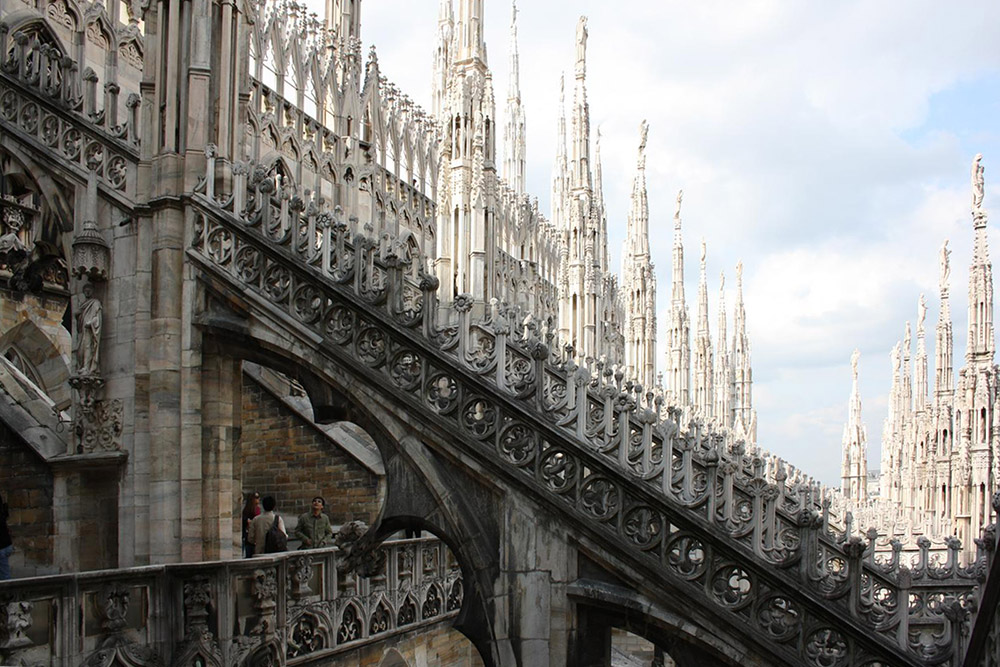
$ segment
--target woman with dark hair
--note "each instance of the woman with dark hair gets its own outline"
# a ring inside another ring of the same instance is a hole
[[[246,493],[246,503],[242,512],[242,540],[243,558],[251,558],[254,554],[254,545],[248,541],[248,533],[250,524],[254,518],[261,513],[260,500],[260,496],[258,492]]]
[[[13,551],[13,546],[7,522],[9,515],[9,508],[1,495],[0,497],[0,581],[11,579],[10,561],[9,560],[10,556]]]

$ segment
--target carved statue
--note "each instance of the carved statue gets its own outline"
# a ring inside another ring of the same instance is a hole
[[[943,288],[948,285],[948,281],[950,274],[950,256],[951,252],[948,248],[948,240],[946,239],[943,244],[940,251],[940,284]]]
[[[581,16],[578,20],[576,42],[576,67],[578,71],[583,71],[585,67],[586,49],[586,44],[588,36],[587,25],[587,16]]]
[[[93,287],[90,283],[86,283],[83,288],[84,300],[77,315],[77,332],[78,336],[77,359],[77,374],[86,376],[99,375],[99,354],[103,322],[103,307],[101,303],[93,294]]]
[[[972,204],[974,210],[981,208],[984,196],[984,168],[981,163],[982,158],[982,154],[977,154],[973,160],[971,178],[973,194],[973,200]]]
[[[860,353],[858,349],[855,349],[852,354],[851,360],[853,377],[856,381],[858,377],[858,368]]]
[[[921,294],[918,301],[918,330],[922,330],[924,328],[924,324],[927,310],[925,296]]]
[[[675,228],[679,226],[681,208],[683,196],[683,190],[679,190],[676,201],[677,205],[675,213]]]

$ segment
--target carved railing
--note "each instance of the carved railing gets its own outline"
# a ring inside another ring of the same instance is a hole
[[[294,665],[381,640],[396,633],[452,619],[462,604],[463,586],[458,565],[445,545],[433,537],[385,542],[365,563],[366,576],[339,571],[349,555],[336,548],[295,552],[243,560],[144,567],[0,582],[0,663],[57,666],[137,665],[212,666],[247,664]]]
[[[102,93],[98,92],[99,77],[90,67],[81,72],[76,61],[60,52],[59,48],[40,40],[37,35],[20,32],[8,36],[6,24],[0,24],[0,43],[7,47],[0,55],[0,78],[16,84],[20,93],[11,85],[0,88],[0,112],[7,121],[13,123],[64,157],[84,167],[92,153],[90,146],[98,140],[105,145],[115,144],[122,156],[108,155],[102,175],[113,188],[121,190],[125,187],[124,164],[119,163],[130,156],[137,157],[139,111],[140,97],[136,91],[129,92],[126,103],[127,117],[119,120],[118,113],[120,87],[116,81],[106,81]],[[98,98],[103,101],[103,108],[98,108]]]
[[[471,322],[471,299],[461,294],[455,301],[458,326],[442,329],[436,325],[435,279],[405,261],[393,238],[351,232],[341,213],[274,203],[272,181],[262,177],[243,182],[247,189],[226,199],[228,212],[198,194],[189,256],[207,273],[225,280],[270,315],[304,331],[341,366],[390,394],[413,415],[437,424],[512,479],[607,538],[626,556],[754,635],[792,663],[816,665],[958,664],[963,654],[969,613],[977,604],[976,584],[985,571],[985,556],[968,568],[958,562],[959,545],[954,540],[943,565],[924,557],[912,567],[904,567],[896,553],[886,561],[875,558],[875,533],[862,537],[829,530],[825,516],[829,508],[813,483],[786,484],[786,475],[766,478],[767,462],[694,422],[682,431],[677,410],[663,409],[662,400],[598,363],[594,371],[575,365],[571,354],[552,349],[552,333],[541,334],[533,323],[516,327],[499,307],[480,322]]]

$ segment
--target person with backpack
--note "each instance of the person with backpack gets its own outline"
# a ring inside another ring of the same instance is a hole
[[[287,532],[282,518],[276,511],[276,502],[273,496],[266,496],[260,501],[264,511],[252,520],[248,534],[248,540],[254,547],[254,556],[283,552],[287,550]]]

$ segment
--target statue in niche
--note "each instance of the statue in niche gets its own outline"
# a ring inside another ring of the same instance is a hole
[[[82,376],[92,376],[99,375],[99,354],[103,322],[103,307],[99,299],[94,296],[94,290],[92,284],[88,283],[83,286],[84,300],[77,315],[77,333],[78,337],[77,356],[77,373]]]
[[[981,208],[984,196],[984,168],[981,163],[982,159],[982,154],[977,154],[973,161],[971,177],[973,193],[973,209],[977,209]]]
[[[950,274],[950,256],[951,252],[948,248],[948,240],[945,240],[940,251],[940,284],[942,287],[947,286]]]

